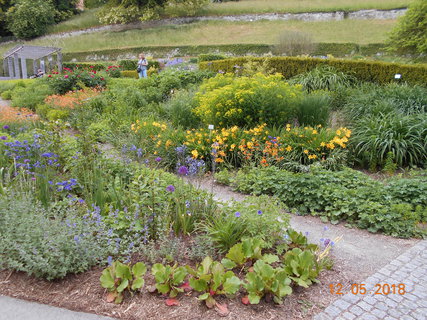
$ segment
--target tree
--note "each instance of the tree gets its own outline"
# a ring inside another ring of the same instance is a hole
[[[16,4],[7,11],[7,24],[8,28],[16,37],[24,39],[32,38],[44,34],[46,31],[48,26],[54,23],[55,9],[50,2],[41,0],[19,0]]]
[[[397,26],[392,32],[388,43],[390,49],[399,52],[421,53],[427,54],[427,0],[415,0],[409,7],[405,15],[401,17]]]
[[[12,5],[10,0],[0,0],[0,37],[4,36],[8,36],[12,35],[11,33],[7,28],[6,17],[6,13],[8,10]]]

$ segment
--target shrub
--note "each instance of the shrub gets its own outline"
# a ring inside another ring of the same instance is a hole
[[[58,206],[47,209],[33,201],[30,195],[9,194],[0,198],[0,247],[1,262],[0,267],[21,271],[50,280],[65,277],[66,274],[86,271],[92,266],[105,259],[108,254],[106,231],[91,218],[81,219],[81,213],[77,209]],[[96,236],[97,234],[105,236],[105,238]]]
[[[303,85],[304,89],[310,92],[317,90],[322,90],[335,91],[352,85],[357,81],[354,77],[343,72],[339,71],[335,68],[330,66],[320,66],[306,73],[298,75],[292,78],[290,82],[295,84],[299,84]]]
[[[56,95],[57,94],[62,95],[70,91],[80,90],[86,88],[84,87],[103,89],[106,85],[106,81],[102,75],[100,75],[94,70],[75,69],[74,71],[70,69],[64,69],[64,74],[56,74],[50,75],[45,79]]]
[[[282,54],[290,56],[294,56],[303,54],[307,54],[309,55],[313,53],[316,49],[316,45],[313,40],[313,38],[308,34],[300,31],[288,30],[281,33],[278,39],[278,43],[275,47],[274,51],[278,54]]]
[[[350,91],[344,111],[347,116],[348,121],[352,122],[366,115],[380,116],[380,114],[399,113],[403,115],[407,115],[419,113],[423,113],[427,111],[427,89],[419,86],[411,86],[404,84],[389,84],[385,86],[380,86],[372,84],[365,84]]]
[[[134,59],[136,60],[121,60],[117,61],[117,65],[124,71],[136,71],[137,67],[138,60]],[[159,70],[160,66],[159,62],[155,60],[149,59],[147,69],[153,67]]]
[[[96,62],[97,63],[91,62],[64,62],[63,64],[63,68],[67,68],[72,70],[73,71],[77,69],[82,70],[86,70],[101,71],[105,70],[109,65],[108,63]]]
[[[166,101],[161,107],[167,118],[172,124],[175,127],[181,126],[185,128],[193,128],[197,127],[200,123],[200,119],[194,114],[193,110],[196,105],[194,98],[195,93],[195,89],[190,89],[188,90],[181,90],[173,94],[170,100]]]
[[[376,165],[384,166],[387,154],[391,152],[398,166],[411,166],[424,165],[427,159],[427,118],[426,114],[402,116],[399,114],[391,113],[387,115],[377,115],[367,116],[354,123],[353,130],[353,135],[351,140],[351,144],[356,160],[364,164],[370,164],[374,169]]]
[[[295,115],[295,103],[301,98],[302,94],[301,89],[296,86],[291,86],[282,80],[281,75],[266,76],[262,74],[258,74],[253,77],[240,77],[236,78],[230,75],[218,75],[202,84],[199,91],[196,96],[199,105],[195,108],[195,112],[205,124],[212,124],[225,127],[234,125],[241,126],[253,126],[264,122],[270,125],[279,125],[291,121]]]
[[[91,123],[87,129],[87,132],[90,137],[95,141],[104,142],[108,141],[108,139],[111,134],[111,127],[108,121],[104,119],[100,121]]]
[[[1,98],[4,100],[11,100],[12,96],[12,90],[6,90],[8,91],[4,91],[1,95]]]
[[[326,126],[329,118],[329,112],[330,108],[331,100],[330,96],[325,93],[318,92],[320,93],[315,93],[306,95],[297,103],[297,107],[296,116],[299,124],[303,126],[310,126],[314,127],[318,125]]]
[[[381,84],[389,83],[395,81],[393,76],[397,73],[402,74],[402,81],[412,84],[419,84],[427,87],[427,66],[423,65],[407,65],[394,63],[390,63],[367,61],[358,61],[334,59],[303,58],[291,57],[254,58],[248,57],[222,60],[199,63],[199,68],[205,70],[209,70],[217,72],[221,70],[224,72],[233,73],[236,65],[241,66],[248,61],[252,60],[260,63],[267,60],[270,67],[281,74],[288,79],[300,74],[307,72],[321,65],[329,65],[344,73],[352,73],[359,81],[374,82]]]
[[[37,105],[44,103],[45,98],[54,93],[50,86],[43,82],[43,79],[38,81],[34,82],[25,87],[20,86],[15,88],[12,93],[12,106],[17,107],[30,109],[34,111]]]
[[[225,55],[221,54],[202,54],[198,55],[198,61],[201,62],[208,61],[212,61],[226,59],[227,57]]]
[[[125,78],[133,78],[137,79],[139,78],[138,74],[135,69],[135,71],[121,71],[121,76]]]
[[[8,28],[17,38],[26,39],[36,37],[45,33],[48,26],[54,23],[55,13],[55,9],[49,1],[37,0],[22,0],[17,2],[15,6],[10,9],[7,14],[8,24]]]
[[[51,121],[60,120],[65,120],[69,117],[70,113],[70,111],[68,110],[63,110],[51,109],[53,110],[49,110],[46,115],[46,118]]]

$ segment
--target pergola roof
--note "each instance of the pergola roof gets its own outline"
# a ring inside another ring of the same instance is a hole
[[[5,59],[9,57],[14,55],[16,53],[18,54],[18,58],[25,59],[34,59],[32,60],[40,59],[55,53],[61,50],[61,48],[52,47],[32,46],[25,45],[21,45],[15,47],[4,54],[3,57]]]

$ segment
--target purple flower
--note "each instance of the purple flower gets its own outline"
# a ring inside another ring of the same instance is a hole
[[[235,212],[235,217],[237,217],[237,218],[241,216],[241,213],[239,212]]]
[[[171,193],[175,191],[175,187],[173,185],[169,185],[166,187],[166,191],[171,192]]]
[[[162,160],[162,158],[160,157],[158,157],[156,158],[155,159],[156,162],[161,162]]]
[[[323,230],[326,231],[328,230],[328,226],[324,226]]]
[[[6,136],[1,136],[0,139],[2,140],[6,140],[9,138]]]
[[[107,261],[109,266],[110,265],[111,267],[112,263],[112,256],[108,256]]]
[[[178,169],[178,174],[184,176],[188,174],[188,168],[185,166],[180,166]]]
[[[260,210],[258,210],[257,213],[258,215],[262,215],[262,211]]]
[[[3,129],[8,130],[10,128],[9,125],[5,125],[4,124]]]

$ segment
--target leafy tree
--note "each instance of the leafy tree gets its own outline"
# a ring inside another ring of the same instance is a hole
[[[10,0],[0,0],[0,37],[4,36],[8,36],[12,35],[8,29],[7,28],[6,17],[6,13],[7,11],[11,6],[12,5]]]
[[[19,0],[16,4],[7,11],[7,21],[8,29],[18,38],[26,39],[38,36],[44,34],[48,26],[54,23],[55,9],[50,2],[41,0]]]
[[[399,23],[393,31],[388,42],[390,49],[400,52],[427,53],[427,0],[415,0],[410,6],[406,14],[400,19]]]

